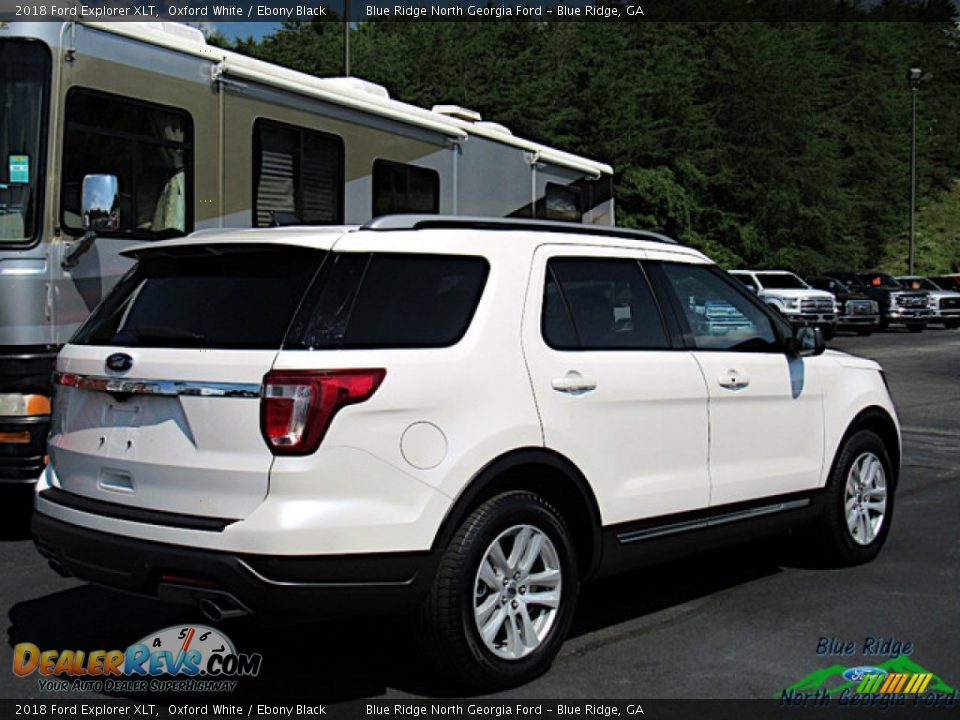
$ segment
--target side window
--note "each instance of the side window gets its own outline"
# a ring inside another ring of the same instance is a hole
[[[560,185],[553,183],[547,183],[545,190],[545,219],[575,222],[582,222],[582,208],[581,191],[578,187]]]
[[[439,175],[435,170],[378,159],[373,164],[373,217],[395,213],[413,213],[434,214],[439,212]]]
[[[411,348],[446,347],[456,344],[467,331],[483,291],[488,271],[487,261],[480,257],[441,255],[339,253],[334,255],[308,293],[284,343],[286,349]]]
[[[695,346],[706,350],[779,351],[779,342],[771,319],[742,288],[726,279],[721,272],[709,266],[662,262],[661,267],[679,303],[681,312]]]
[[[343,222],[344,155],[343,143],[340,137],[260,119],[254,125],[253,173],[254,201],[254,227],[306,224],[310,225],[339,224]]]
[[[543,336],[548,345],[556,349],[581,350],[653,349],[669,348],[669,344],[658,306],[639,263],[628,259],[572,258],[554,258],[548,264],[542,323]]]
[[[193,181],[193,129],[191,117],[186,111],[77,88],[69,92],[66,103],[61,210],[63,227],[74,233],[83,232],[80,210],[82,179],[87,174],[110,174],[118,177],[120,227],[116,232],[123,236],[150,238],[165,237],[184,234],[193,229],[192,185]]]

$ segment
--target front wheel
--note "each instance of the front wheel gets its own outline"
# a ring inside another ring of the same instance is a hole
[[[895,477],[886,447],[879,436],[868,430],[859,430],[849,437],[841,448],[824,495],[825,508],[820,524],[811,530],[810,539],[818,559],[830,565],[845,566],[868,562],[878,554],[888,535],[894,506],[894,487]]]
[[[918,333],[923,332],[925,328],[925,324],[918,324],[908,324],[908,328],[911,333]]]
[[[519,491],[500,494],[477,508],[460,527],[444,553],[430,593],[420,611],[419,622],[421,645],[425,656],[438,670],[466,687],[486,690],[509,687],[526,682],[547,670],[564,642],[572,621],[579,588],[576,554],[567,528],[560,514],[538,494]]]
[[[861,328],[856,331],[859,336],[870,336],[873,332],[873,328]]]
[[[944,321],[944,324],[947,329],[957,329],[960,325],[960,320],[954,319]]]

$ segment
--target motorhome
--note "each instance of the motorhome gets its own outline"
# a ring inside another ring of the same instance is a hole
[[[612,169],[607,165],[523,139],[469,109],[447,104],[425,109],[392,99],[385,88],[353,77],[318,78],[208,45],[199,29],[173,23],[15,22],[0,24],[0,482],[31,482],[45,464],[45,439],[49,428],[50,378],[55,353],[132,263],[119,253],[132,245],[213,228],[363,223],[378,215],[400,212],[545,218],[613,225]]]

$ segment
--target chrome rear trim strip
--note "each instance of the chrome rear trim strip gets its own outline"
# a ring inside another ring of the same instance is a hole
[[[261,385],[249,383],[229,383],[150,379],[116,378],[98,376],[80,375],[72,373],[56,372],[54,376],[54,384],[88,390],[136,395],[216,397],[253,399],[261,397]]]

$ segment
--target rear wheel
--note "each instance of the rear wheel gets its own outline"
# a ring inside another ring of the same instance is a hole
[[[526,682],[548,669],[569,631],[579,589],[576,555],[567,529],[558,512],[541,497],[530,492],[510,492],[492,498],[475,510],[460,527],[443,556],[431,592],[423,604],[419,618],[421,644],[425,656],[438,671],[465,686],[480,689],[504,688]]]
[[[824,496],[825,508],[821,522],[810,534],[811,548],[819,560],[830,565],[846,566],[870,561],[878,554],[888,535],[894,504],[894,477],[887,449],[879,436],[869,430],[860,430],[851,435],[841,448]]]
[[[918,333],[923,332],[925,328],[925,324],[912,323],[914,324],[908,324],[907,326],[910,332],[914,333]]]
[[[873,330],[872,328],[862,328],[857,330],[857,334],[860,336],[869,336],[872,334]]]
[[[960,320],[956,319],[952,319],[944,321],[944,324],[947,329],[955,329],[960,327]]]

